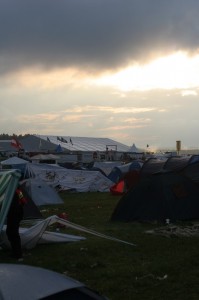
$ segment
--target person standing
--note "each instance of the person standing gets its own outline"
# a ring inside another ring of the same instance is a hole
[[[7,219],[7,223],[6,232],[9,242],[10,242],[13,255],[13,257],[17,259],[18,261],[22,261],[23,259],[22,249],[21,244],[21,240],[20,236],[19,231],[20,222],[22,221],[24,212],[23,209],[24,205],[27,201],[25,197],[24,196],[22,189],[19,184],[16,190],[14,195],[8,212]]]

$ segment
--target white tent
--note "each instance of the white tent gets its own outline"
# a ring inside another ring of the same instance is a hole
[[[29,171],[34,177],[39,178],[46,182],[49,186],[50,185],[54,187],[59,186],[64,190],[68,190],[72,189],[78,192],[98,192],[96,191],[103,192],[109,192],[110,188],[114,183],[110,180],[99,171],[78,170],[68,169],[62,167],[44,164],[29,164]]]
[[[26,164],[29,162],[26,160],[22,159],[18,157],[14,157],[16,156],[12,157],[2,161],[1,162],[2,165],[17,165]]]
[[[143,152],[141,150],[136,147],[134,143],[133,144],[129,149],[128,152],[136,153]]]
[[[4,168],[9,169],[16,169],[20,170],[24,175],[26,171],[26,168],[29,162],[26,160],[22,159],[18,157],[12,157],[10,158],[9,158],[5,160],[1,161],[0,166],[2,167],[0,168],[6,169]]]
[[[34,203],[38,206],[47,205],[61,204],[64,202],[63,201],[55,189],[47,184],[44,180],[41,179],[36,177],[37,178],[31,178],[24,180],[23,185],[28,194]]]

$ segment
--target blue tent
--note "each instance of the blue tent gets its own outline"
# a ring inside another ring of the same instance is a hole
[[[116,183],[120,180],[129,172],[133,170],[140,170],[143,164],[144,163],[137,160],[135,160],[131,162],[126,164],[114,167],[108,176],[108,178],[112,181]]]
[[[60,144],[56,147],[55,152],[58,153],[62,153],[63,151],[63,150]]]

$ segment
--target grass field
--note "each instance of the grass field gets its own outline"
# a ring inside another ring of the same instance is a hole
[[[104,234],[113,237],[136,244],[136,246],[131,246],[126,244],[105,239],[71,229],[60,229],[65,232],[83,236],[87,238],[84,241],[73,243],[39,245],[30,251],[30,255],[25,257],[24,264],[37,266],[63,273],[84,283],[89,287],[108,297],[110,300],[119,300],[123,299],[128,300],[169,300],[199,300],[199,237],[177,237],[169,238],[157,235],[146,234],[146,230],[153,229],[162,226],[162,224],[130,223],[111,222],[110,218],[114,208],[119,200],[119,196],[113,196],[109,193],[61,193],[64,200],[64,205],[45,207],[44,217],[64,212],[67,213],[69,221],[76,223]],[[10,259],[8,251],[1,250],[0,262],[14,263],[12,259]]]

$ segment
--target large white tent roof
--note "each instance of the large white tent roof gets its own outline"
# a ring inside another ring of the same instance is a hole
[[[129,146],[108,138],[104,138],[84,137],[75,137],[65,136],[37,135],[39,138],[52,143],[56,145],[60,145],[62,148],[67,149],[71,151],[106,151],[106,149],[121,152],[127,152],[129,148]]]

